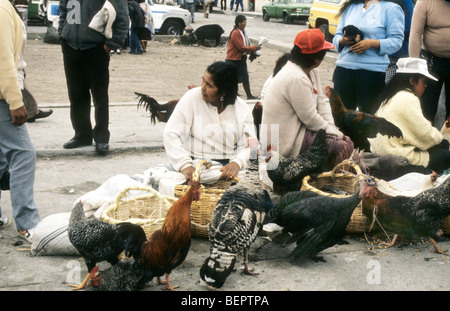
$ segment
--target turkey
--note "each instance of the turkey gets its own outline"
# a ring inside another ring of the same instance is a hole
[[[321,257],[316,255],[322,251],[337,244],[341,244],[345,243],[343,240],[346,228],[350,220],[354,210],[361,201],[360,193],[364,183],[362,182],[359,191],[350,196],[343,198],[324,196],[315,192],[309,191],[296,191],[290,192],[282,196],[278,204],[272,209],[268,213],[266,220],[283,227],[283,231],[292,235],[283,243],[287,244],[296,243],[297,245],[290,255],[294,259],[308,258],[317,261],[326,261]]]
[[[243,250],[244,252],[244,273],[248,274],[252,274],[248,267],[248,249],[257,236],[263,223],[266,214],[269,209],[273,207],[270,197],[259,178],[259,164],[257,148],[258,143],[256,139],[249,142],[252,151],[247,170],[238,183],[232,186],[226,190],[214,209],[209,228],[210,254],[200,269],[200,278],[213,288],[221,288],[234,267],[238,253]]]
[[[295,191],[300,189],[303,178],[309,175],[316,175],[324,171],[327,159],[327,149],[326,134],[325,130],[319,130],[310,149],[300,154],[294,158],[286,158],[282,156],[275,150],[269,146],[267,151],[267,155],[265,160],[267,164],[267,172],[268,176],[273,183],[275,191],[278,192],[283,191],[276,188],[283,187],[289,191]]]

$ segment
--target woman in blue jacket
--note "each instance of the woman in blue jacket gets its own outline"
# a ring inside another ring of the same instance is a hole
[[[388,55],[392,54],[399,50],[404,40],[404,13],[400,6],[387,0],[348,0],[344,4],[339,13],[341,17],[333,42],[340,53],[333,76],[334,88],[341,97],[345,106],[350,109],[357,109],[369,113],[375,113],[378,107],[377,102],[378,96],[385,86],[385,75],[389,62]],[[356,26],[364,35],[364,39],[356,43],[343,34],[343,28],[348,25]]]

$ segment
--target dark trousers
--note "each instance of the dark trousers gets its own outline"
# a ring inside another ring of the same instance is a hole
[[[65,72],[69,98],[70,102],[70,117],[75,134],[73,138],[83,142],[88,142],[93,140],[97,143],[108,143],[110,135],[108,127],[109,117],[109,100],[108,96],[109,78],[109,63],[110,57],[108,53],[104,50],[103,45],[87,50],[76,50],[70,47],[64,42],[62,42],[62,48]],[[93,100],[95,111],[95,127],[92,129],[91,120],[91,94]]]
[[[450,168],[450,157],[449,142],[444,139],[441,143],[427,150],[429,154],[430,158],[427,168],[431,169],[441,175],[443,171]]]
[[[437,112],[442,88],[443,84],[445,87],[445,95],[446,119],[450,112],[450,59],[438,57],[422,49],[421,53],[421,57],[426,59],[431,70],[430,71],[439,81],[434,81],[430,79],[427,79],[427,87],[424,93],[421,97],[421,105],[425,118],[433,123]]]
[[[337,66],[336,67],[333,77],[334,88],[341,98],[345,106],[349,109],[355,110],[358,106],[360,111],[373,114],[376,112],[379,106],[378,98],[385,85],[385,72],[376,72],[364,70],[355,70],[347,69]]]

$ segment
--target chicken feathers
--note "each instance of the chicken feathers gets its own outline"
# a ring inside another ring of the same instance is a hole
[[[111,224],[95,219],[86,219],[84,212],[82,203],[78,202],[73,208],[69,222],[68,231],[68,236],[71,243],[75,247],[85,260],[86,265],[89,273],[98,262],[106,261],[113,265],[119,262],[118,256],[124,251],[128,255],[134,256],[135,259],[139,258],[141,245],[146,239],[145,233],[141,227],[137,225],[129,223]],[[81,285],[75,289],[83,288],[86,284],[86,278]]]
[[[138,102],[138,107],[145,107],[146,111],[150,111],[150,116],[152,124],[156,124],[156,118],[160,122],[166,123],[169,119],[175,107],[179,100],[172,100],[164,104],[160,104],[153,98],[145,94],[134,92],[140,98]]]
[[[296,242],[297,245],[290,255],[293,259],[306,258],[317,260],[324,260],[317,256],[318,253],[341,242],[345,235],[345,231],[354,210],[361,200],[359,191],[352,195],[345,198],[339,198],[321,195],[317,193],[309,191],[295,191],[288,193],[281,197],[280,202],[268,213],[267,218],[268,222],[273,222],[284,228],[284,232],[289,232],[292,236],[284,243],[289,244]]]
[[[266,165],[268,177],[274,184],[274,188],[279,186],[283,187],[289,191],[296,191],[300,189],[302,181],[305,176],[322,173],[325,168],[327,157],[327,149],[326,134],[325,130],[319,130],[310,149],[300,154],[294,158],[286,158],[282,156],[276,151],[268,147],[268,156],[266,157],[267,167]]]
[[[205,261],[200,270],[200,276],[208,285],[217,288],[222,287],[235,265],[237,254],[244,249],[244,262],[245,268],[244,272],[250,273],[247,263],[248,261],[248,249],[257,236],[262,226],[266,214],[269,209],[273,207],[269,194],[263,187],[259,179],[259,162],[257,154],[253,148],[252,156],[249,161],[250,162],[245,175],[241,177],[239,183],[232,186],[226,190],[213,211],[209,228],[210,255]]]
[[[364,39],[364,35],[362,31],[360,29],[353,25],[347,25],[342,29],[344,37],[345,37],[349,40],[354,42],[352,45],[357,43],[363,40]],[[348,52],[349,53],[351,53],[352,52],[350,48]]]
[[[402,131],[395,125],[383,118],[359,111],[347,109],[344,105],[340,97],[333,88],[327,86],[325,90],[326,95],[329,99],[332,112],[335,123],[341,131],[353,141],[355,148],[369,152],[370,150],[370,144],[367,138],[374,138],[378,133],[392,137],[402,137]]]

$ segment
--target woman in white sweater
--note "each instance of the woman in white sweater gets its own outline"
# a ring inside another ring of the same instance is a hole
[[[174,170],[182,173],[189,181],[195,169],[193,163],[193,159],[205,159],[218,161],[223,164],[221,179],[231,179],[237,175],[240,170],[245,168],[250,157],[250,150],[248,144],[248,138],[256,136],[251,112],[245,101],[237,97],[238,85],[238,74],[236,69],[233,65],[223,62],[216,62],[208,66],[204,74],[201,86],[190,90],[181,98],[166,125],[164,132],[164,145],[170,164]]]
[[[379,134],[373,139],[369,139],[372,151],[381,155],[390,154],[402,156],[407,158],[410,164],[423,166],[440,173],[444,170],[450,168],[450,159],[449,142],[443,138],[440,132],[435,128],[431,124],[423,115],[419,99],[425,91],[427,84],[427,79],[436,80],[428,71],[426,60],[417,58],[400,58],[397,64],[398,68],[397,73],[387,85],[381,97],[381,105],[376,115],[384,118],[391,122],[400,128],[403,134],[402,138],[393,137],[389,138],[388,136]]]

